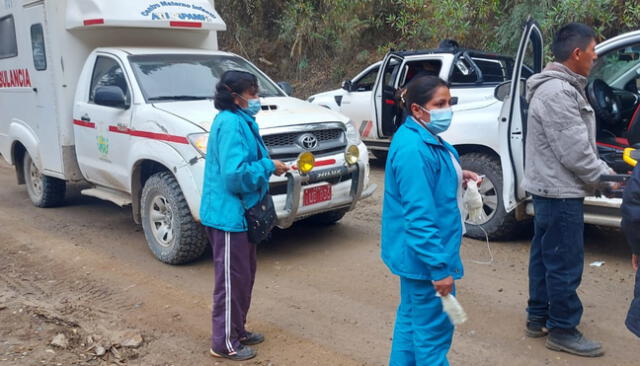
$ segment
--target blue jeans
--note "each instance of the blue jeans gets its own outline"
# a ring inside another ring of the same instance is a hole
[[[584,264],[584,199],[555,199],[533,196],[535,212],[534,224],[535,232],[531,245],[529,269],[529,289],[528,314],[530,319],[536,318],[546,320],[546,326],[550,329],[556,328],[573,329],[579,324],[583,311],[582,304],[576,292],[581,282]]]
[[[401,277],[401,299],[396,318],[390,362],[389,366],[449,366],[446,356],[451,346],[454,331],[454,327],[447,315],[443,310],[441,299],[437,297],[431,281],[414,280]]]

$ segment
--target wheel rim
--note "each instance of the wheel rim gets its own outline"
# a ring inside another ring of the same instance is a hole
[[[161,245],[165,247],[171,247],[174,238],[173,221],[173,213],[167,199],[161,195],[156,195],[151,202],[149,219],[151,224],[151,229],[155,239]]]
[[[37,167],[34,162],[30,158],[28,175],[29,179],[29,186],[34,196],[38,199],[42,197],[43,191],[43,179],[42,175]]]
[[[469,223],[469,215],[465,216],[465,221],[470,224],[478,226],[483,225],[487,223],[495,216],[498,206],[498,196],[496,188],[492,181],[485,177],[482,182],[478,188],[478,190],[482,197],[483,203],[482,215],[481,216],[476,223]]]

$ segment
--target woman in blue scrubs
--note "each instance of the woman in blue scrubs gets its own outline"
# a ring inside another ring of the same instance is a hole
[[[387,161],[382,226],[382,259],[392,272],[400,277],[401,298],[396,320],[390,362],[391,366],[434,366],[449,365],[446,356],[451,345],[454,327],[443,309],[441,301],[437,294],[445,296],[454,291],[454,281],[463,277],[463,268],[459,253],[463,232],[463,221],[460,208],[464,182],[471,180],[479,181],[478,175],[461,169],[457,151],[438,135],[447,130],[451,123],[453,100],[446,82],[435,76],[425,76],[412,79],[401,99],[409,116],[393,137]]]

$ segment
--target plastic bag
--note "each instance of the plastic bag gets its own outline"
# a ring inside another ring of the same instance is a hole
[[[468,217],[466,221],[472,224],[476,224],[482,222],[484,213],[483,208],[483,204],[482,197],[478,189],[477,182],[472,180],[467,182],[467,188],[463,196],[463,205]]]
[[[457,300],[453,295],[450,294],[441,298],[442,303],[443,305],[443,309],[447,314],[454,325],[458,325],[466,322],[468,318],[466,313],[460,304]]]

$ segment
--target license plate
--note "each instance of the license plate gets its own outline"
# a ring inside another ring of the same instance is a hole
[[[305,189],[303,193],[303,205],[307,206],[323,202],[330,201],[332,198],[332,186],[328,184],[311,188]]]

